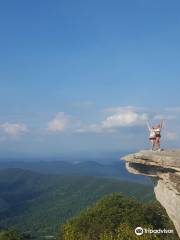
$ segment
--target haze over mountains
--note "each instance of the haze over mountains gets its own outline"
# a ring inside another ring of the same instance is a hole
[[[46,174],[67,175],[92,176],[98,176],[118,178],[122,180],[129,181],[138,182],[142,184],[151,184],[151,182],[149,178],[142,176],[135,176],[134,174],[128,173],[125,167],[125,165],[123,161],[114,161],[107,164],[94,161],[76,161],[72,162],[64,161],[1,161],[0,164],[0,170],[10,168],[18,168]]]

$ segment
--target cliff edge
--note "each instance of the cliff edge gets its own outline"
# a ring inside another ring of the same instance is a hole
[[[136,174],[142,174],[153,178],[155,195],[157,199],[166,210],[170,218],[174,224],[180,238],[180,150],[166,150],[161,152],[144,150],[137,153],[130,154],[126,156],[122,157],[122,160],[126,161],[126,167],[129,172]]]

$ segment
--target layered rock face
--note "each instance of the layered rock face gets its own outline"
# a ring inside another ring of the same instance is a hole
[[[129,154],[121,159],[126,161],[126,167],[129,172],[136,174],[142,174],[148,176],[153,177],[154,187],[155,194],[157,199],[166,210],[170,218],[174,224],[180,238],[180,150],[166,150],[161,152],[153,151],[141,151],[137,153]]]

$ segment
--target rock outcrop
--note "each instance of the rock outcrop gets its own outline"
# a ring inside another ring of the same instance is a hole
[[[121,159],[126,161],[126,167],[129,172],[136,174],[142,174],[148,176],[153,177],[154,187],[154,191],[157,199],[166,210],[176,229],[180,238],[180,150],[166,150],[161,152],[153,151],[141,151],[137,153],[129,154]]]

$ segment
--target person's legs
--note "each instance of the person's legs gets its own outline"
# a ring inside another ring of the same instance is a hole
[[[156,137],[156,144],[157,150],[160,149],[160,137]]]
[[[151,150],[154,150],[155,148],[155,139],[150,139],[151,145]]]
[[[156,139],[153,139],[153,150],[156,150]]]

